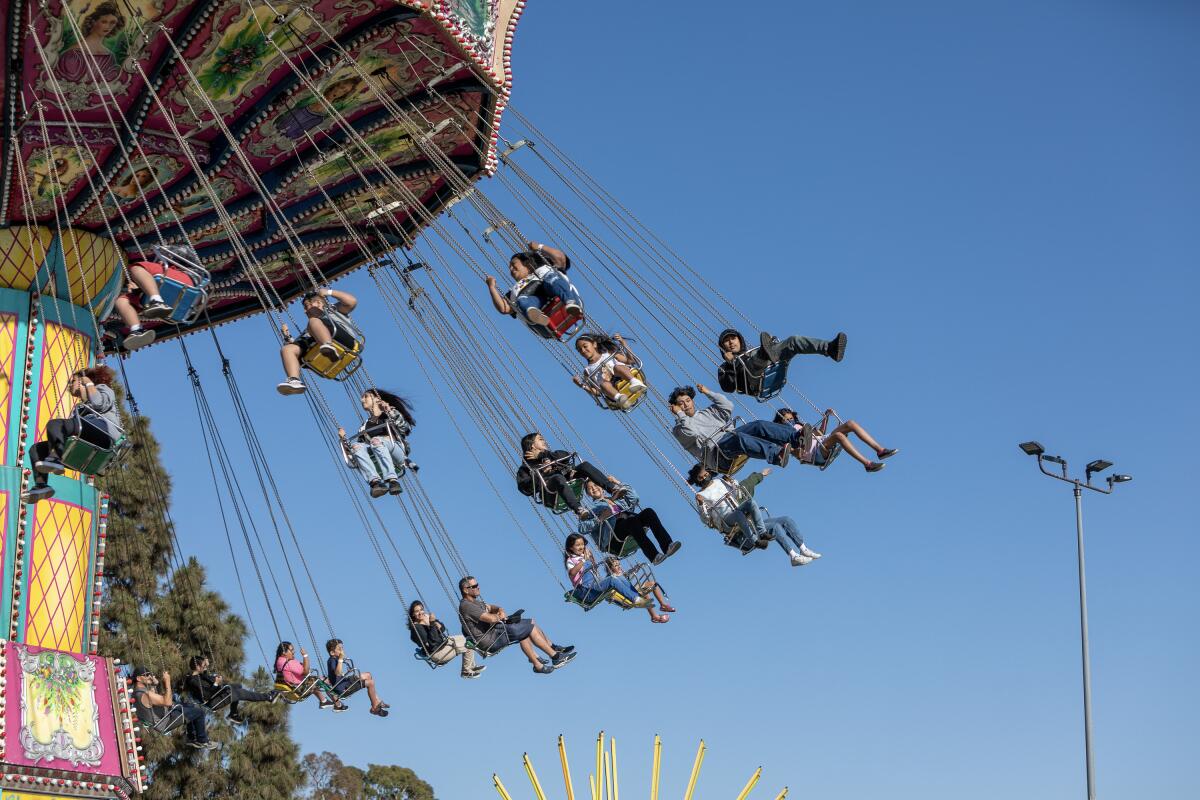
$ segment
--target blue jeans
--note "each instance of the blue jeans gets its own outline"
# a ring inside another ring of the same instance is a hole
[[[724,456],[732,458],[738,455],[746,455],[752,458],[762,459],[774,464],[778,464],[783,445],[799,444],[799,433],[790,425],[759,420],[742,425],[717,441],[717,447]]]
[[[631,602],[636,602],[640,597],[629,580],[623,576],[608,576],[598,581],[585,569],[581,585],[573,590],[573,595],[583,603],[591,603],[610,590],[614,590]]]
[[[394,480],[404,473],[407,456],[406,446],[402,439],[394,440],[388,437],[372,437],[369,445],[355,441],[351,447],[356,466],[368,480]],[[373,453],[375,458],[370,457]],[[383,474],[379,473],[382,468]]]
[[[737,525],[739,529],[729,540],[729,544],[745,550],[754,545],[758,537],[763,535],[768,531],[761,515],[761,509],[752,498],[736,508],[725,513],[723,523],[729,527]]]
[[[581,297],[579,293],[566,276],[556,270],[552,270],[541,279],[541,286],[551,295],[561,300],[564,304],[570,302],[581,304]],[[527,320],[526,314],[529,308],[541,308],[544,300],[535,293],[521,296],[516,299],[516,306],[522,317]]]
[[[763,522],[770,533],[774,534],[776,542],[787,552],[794,550],[798,552],[804,541],[794,520],[789,516],[767,517]]]

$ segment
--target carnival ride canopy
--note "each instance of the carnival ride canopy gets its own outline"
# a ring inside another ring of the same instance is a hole
[[[323,0],[310,4],[245,0],[60,0],[11,2],[0,21],[6,44],[6,102],[0,170],[0,227],[85,232],[116,242],[126,259],[136,260],[158,243],[191,242],[214,277],[208,315],[189,326],[160,331],[160,338],[261,311],[268,295],[285,302],[316,282],[330,281],[364,263],[366,257],[354,238],[395,246],[397,236],[381,242],[380,225],[414,235],[462,189],[429,160],[430,142],[467,182],[485,175],[494,164],[494,131],[506,92],[503,38],[508,24],[494,0],[448,0],[409,4],[379,0]],[[104,296],[122,284],[121,269],[107,275]],[[406,111],[419,114],[422,130],[401,121]]]

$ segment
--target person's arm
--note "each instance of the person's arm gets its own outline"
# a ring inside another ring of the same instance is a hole
[[[625,490],[625,494],[616,502],[631,511],[640,501],[640,497],[633,486],[628,484],[624,484]]]
[[[710,399],[714,406],[730,415],[734,408],[732,403],[726,396],[711,390],[703,384],[697,384],[696,389]]]
[[[580,559],[575,563],[568,567],[569,578],[574,582],[576,576],[582,572],[586,565],[586,559]]]
[[[497,312],[506,315],[510,315],[514,314],[512,307],[504,296],[498,291],[496,278],[490,275],[485,278],[488,287],[493,306]]]
[[[825,411],[820,425],[817,429],[818,433],[823,436],[825,435],[830,419],[835,414],[834,410],[830,408]]]
[[[339,313],[348,314],[356,308],[357,304],[357,298],[353,295],[347,292],[339,290],[327,289],[323,291],[326,297],[337,301],[335,308]]]
[[[531,250],[542,253],[549,258],[555,267],[560,270],[567,268],[569,264],[569,259],[563,251],[545,244],[530,241],[528,245]]]
[[[419,623],[415,622],[410,625],[410,637],[421,649],[427,653],[430,651],[429,644],[429,632],[426,626]]]
[[[342,677],[344,661],[345,661],[344,657],[338,657],[335,659],[330,659],[335,661],[333,669],[331,671],[331,677],[338,678]]]
[[[763,472],[756,472],[752,473],[740,482],[741,486],[749,495],[753,496],[756,487],[765,478],[765,471]]]
[[[163,673],[162,694],[160,695],[156,704],[163,705],[173,705],[173,700],[174,694],[172,690],[171,679],[170,673],[164,669]],[[152,697],[152,702],[155,700]]]

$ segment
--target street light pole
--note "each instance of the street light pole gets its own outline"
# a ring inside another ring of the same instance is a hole
[[[1084,718],[1085,752],[1087,796],[1088,800],[1095,800],[1093,745],[1092,739],[1093,733],[1091,709],[1091,679],[1088,626],[1082,506],[1082,488],[1076,479],[1073,491],[1075,500],[1077,539],[1077,555],[1080,613],[1081,646]]]
[[[1036,456],[1040,471],[1049,477],[1072,484],[1075,503],[1077,546],[1077,562],[1080,612],[1081,651],[1084,716],[1085,757],[1087,800],[1096,800],[1095,785],[1091,704],[1091,679],[1087,608],[1084,541],[1082,507],[1082,489],[1087,488],[1103,494],[1111,494],[1115,484],[1132,480],[1131,476],[1120,474],[1111,475],[1106,479],[1107,489],[1091,484],[1092,475],[1112,467],[1112,462],[1100,459],[1090,462],[1086,467],[1084,480],[1068,477],[1068,466],[1066,461],[1060,457],[1046,455],[1044,449],[1037,441],[1024,442],[1019,446],[1026,454]],[[1060,475],[1046,469],[1045,462],[1057,464],[1061,469]]]

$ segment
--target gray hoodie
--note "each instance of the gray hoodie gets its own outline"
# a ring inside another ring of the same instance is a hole
[[[707,409],[698,410],[691,418],[679,411],[672,432],[677,441],[691,454],[699,460],[703,460],[705,449],[703,443],[727,427],[733,418],[733,405],[726,396],[712,391],[709,395],[712,403]]]
[[[114,391],[107,385],[100,384],[95,387],[96,399],[80,403],[78,408],[79,414],[87,416],[111,437],[115,439],[122,433],[119,411]]]

